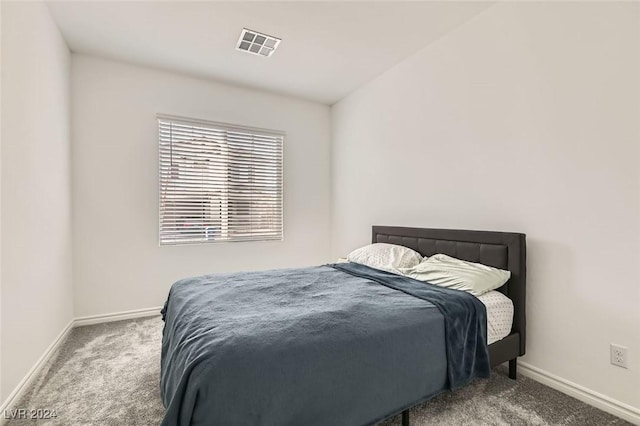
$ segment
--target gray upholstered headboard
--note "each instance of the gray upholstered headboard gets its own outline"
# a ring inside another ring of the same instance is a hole
[[[512,300],[514,305],[514,317],[512,332],[520,333],[520,355],[524,355],[525,351],[526,331],[526,313],[525,309],[526,293],[526,234],[501,232],[398,227],[389,226],[373,226],[372,243],[389,243],[405,246],[413,249],[425,256],[430,256],[437,253],[443,253],[461,259],[511,271],[511,278],[500,290]]]

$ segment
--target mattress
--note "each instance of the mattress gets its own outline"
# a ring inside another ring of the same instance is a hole
[[[487,344],[491,344],[502,339],[510,334],[512,326],[514,310],[513,302],[506,296],[498,291],[490,291],[477,298],[486,306],[487,314]]]
[[[467,293],[435,286],[426,286],[417,281],[357,264],[338,264],[308,268],[221,274],[184,279],[173,285],[163,311],[164,321],[161,364],[161,394],[166,410],[162,425],[274,425],[339,426],[373,424],[419,402],[429,399],[446,389],[455,389],[478,377],[490,377],[490,362],[486,342],[486,311],[478,299]]]

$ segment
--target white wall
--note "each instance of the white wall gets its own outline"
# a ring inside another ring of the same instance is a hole
[[[2,163],[1,159],[2,143],[2,132],[0,131],[0,242],[2,239],[1,233],[2,225],[2,190],[2,169],[1,165]],[[0,344],[2,344],[2,268],[1,242],[0,244]],[[2,75],[2,57],[1,53],[2,39],[2,2],[0,2],[0,76]],[[2,380],[3,376],[2,371],[2,351],[0,348],[0,404],[5,400],[2,388]],[[2,102],[0,101],[0,129],[2,128]],[[2,80],[0,77],[0,100],[2,100]]]
[[[328,106],[267,93],[74,54],[72,58],[72,130],[74,265],[75,313],[80,316],[115,312],[163,305],[172,282],[183,277],[215,272],[311,265],[329,261],[330,247],[330,112]],[[156,112],[287,131],[284,152],[284,242],[249,242],[170,247],[158,247],[158,167]]]
[[[640,409],[640,278],[638,269],[640,224],[639,127],[638,4],[634,3],[499,3],[405,61],[332,107],[332,213],[333,256],[345,255],[351,249],[369,242],[371,224],[520,231],[528,234],[528,344],[525,362]],[[609,342],[629,346],[629,370],[609,364]]]
[[[2,380],[0,392],[0,402],[4,400],[72,318],[72,285],[70,149],[69,126],[69,90],[70,54],[44,3],[2,3],[2,104],[1,215],[2,238],[1,243],[1,340],[0,344]]]

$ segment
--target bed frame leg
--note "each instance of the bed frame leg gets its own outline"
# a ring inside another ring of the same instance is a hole
[[[516,380],[517,366],[517,358],[515,358],[509,361],[509,378],[515,380]]]
[[[402,412],[402,426],[410,426],[410,414],[408,409]]]

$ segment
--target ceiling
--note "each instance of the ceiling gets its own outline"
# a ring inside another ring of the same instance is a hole
[[[328,104],[332,104],[404,59],[486,9],[491,4],[484,2],[247,2],[96,2],[83,1],[79,2],[49,2],[49,8],[72,52],[94,55],[287,94]],[[283,40],[275,53],[268,58],[248,54],[234,49],[243,27],[278,37]]]

